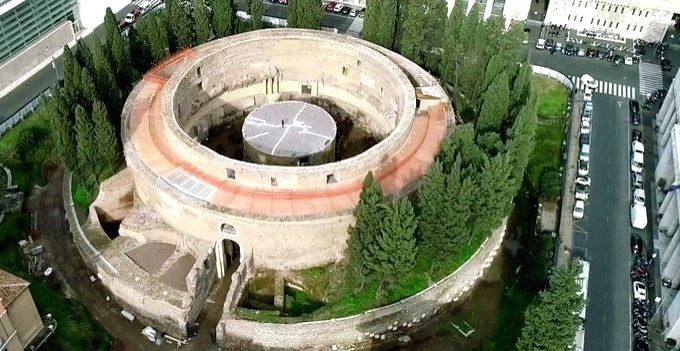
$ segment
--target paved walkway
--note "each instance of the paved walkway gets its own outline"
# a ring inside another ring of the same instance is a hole
[[[572,213],[574,200],[574,196],[575,180],[577,176],[577,164],[579,149],[579,136],[581,121],[581,112],[583,104],[582,97],[582,93],[579,91],[574,95],[570,119],[570,126],[566,144],[567,150],[567,158],[564,173],[560,215],[559,236],[560,234],[559,248],[557,251],[557,261],[558,265],[564,264],[569,261],[572,249],[573,221]]]

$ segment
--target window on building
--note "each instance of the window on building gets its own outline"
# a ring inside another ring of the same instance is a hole
[[[622,7],[621,10],[622,15],[624,13],[624,9],[626,8]]]
[[[602,20],[598,19],[597,24],[599,26],[601,21]]]
[[[630,28],[630,24],[628,24],[626,30],[628,31]]]
[[[201,67],[197,67],[197,76],[200,77],[201,75]]]
[[[633,31],[636,31],[637,29],[637,25],[634,25],[633,27]]]
[[[326,183],[328,184],[332,184],[337,183],[337,181],[334,176],[334,174],[328,174],[326,178]]]
[[[344,66],[343,66],[342,70],[342,74],[345,75],[347,75],[348,71],[348,68]]]
[[[582,3],[583,2],[579,1],[578,6],[579,7],[581,7]]]
[[[649,11],[646,11],[645,13],[645,17],[648,17]]]
[[[615,28],[616,29],[618,29],[619,25],[619,22],[617,22]]]
[[[571,15],[568,15],[568,20],[572,19],[571,18]]]
[[[599,3],[596,3],[595,9],[597,10],[599,6]]]
[[[591,18],[591,20],[590,24],[592,25],[594,21],[594,18]]]
[[[230,168],[227,168],[227,177],[230,179],[235,179],[235,170]]]
[[[309,85],[303,85],[305,84],[301,85],[301,93],[304,94],[311,94],[311,86]]]
[[[231,224],[227,223],[222,223],[220,226],[220,232],[223,234],[232,235],[236,235],[237,233],[237,231],[235,227]]]
[[[610,4],[607,10],[609,13],[611,10],[612,4],[611,6]]]
[[[612,28],[613,24],[613,21],[609,23],[609,28]]]
[[[640,28],[640,32],[642,32],[642,31],[644,27],[645,26],[641,26]]]
[[[270,180],[271,186],[278,186],[277,178],[275,177],[271,177]]]
[[[203,83],[202,81],[197,84],[197,88],[200,90],[203,90]]]
[[[583,20],[583,16],[580,17],[580,21],[582,24]]]

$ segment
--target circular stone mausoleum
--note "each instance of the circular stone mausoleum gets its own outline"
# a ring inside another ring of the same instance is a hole
[[[234,305],[245,278],[254,269],[288,270],[317,266],[341,260],[364,178],[371,171],[388,196],[402,197],[414,190],[438,151],[442,140],[455,121],[449,98],[435,78],[410,61],[386,49],[355,38],[320,31],[289,29],[258,30],[221,39],[173,55],[146,74],[127,99],[122,115],[122,136],[127,169],[103,183],[97,200],[90,206],[89,235],[95,249],[92,260],[97,264],[102,280],[119,302],[150,324],[176,335],[187,335],[186,325],[194,322],[216,277],[230,276],[236,263],[247,260],[248,268],[233,276],[224,311]],[[103,234],[112,223],[119,227],[115,234]]]

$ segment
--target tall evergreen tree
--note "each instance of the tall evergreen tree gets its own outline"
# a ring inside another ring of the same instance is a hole
[[[530,94],[531,84],[532,71],[529,54],[527,54],[518,71],[514,79],[511,92],[511,104],[515,106],[519,105],[526,101]]]
[[[497,77],[508,68],[503,60],[503,58],[500,54],[496,54],[491,57],[488,63],[485,71],[484,78],[482,85],[482,91],[486,92],[488,88],[495,78]]]
[[[472,210],[473,216],[470,218],[473,222],[471,226],[475,235],[486,234],[499,223],[501,218],[509,207],[512,199],[515,194],[512,192],[513,186],[509,181],[511,175],[512,169],[508,155],[504,153],[491,158],[482,168],[481,172],[477,177],[477,185],[474,190],[474,200]]]
[[[395,28],[397,20],[397,1],[391,0],[367,0],[366,13],[363,28],[363,37],[364,39],[389,49],[393,45],[395,33]]]
[[[369,249],[373,244],[380,232],[380,219],[383,214],[383,209],[381,205],[385,203],[383,192],[381,186],[373,177],[370,171],[365,178],[360,196],[359,202],[354,210],[355,224],[349,227],[346,256],[347,260],[346,275],[346,287],[351,291],[355,292],[361,289],[366,281],[368,273],[368,265],[372,258]]]
[[[461,62],[464,58],[464,53],[463,46],[460,41],[460,30],[465,18],[465,11],[462,1],[456,1],[446,23],[443,41],[443,58],[440,63],[440,73],[442,78],[446,81],[451,84],[457,89],[458,68]]]
[[[77,172],[78,168],[77,153],[76,147],[77,143],[74,126],[74,122],[70,114],[71,107],[65,96],[65,92],[61,89],[56,89],[52,96],[45,105],[46,111],[50,117],[51,134],[55,149],[61,165],[72,172]]]
[[[172,52],[193,46],[194,41],[194,33],[192,20],[187,7],[181,1],[175,0],[166,0],[166,16],[168,31],[170,38],[170,48]]]
[[[317,29],[321,29],[321,21],[323,14],[323,10],[320,4],[317,0],[289,0],[287,12],[288,13],[287,20],[287,27],[296,28]]]
[[[128,30],[128,37],[130,45],[130,52],[134,68],[139,72],[146,72],[151,67],[152,61],[149,42],[144,38],[138,29],[134,26],[130,26]],[[136,25],[141,28],[141,21]],[[143,21],[148,21],[148,17],[142,20]]]
[[[68,101],[69,104],[74,103],[80,99],[81,86],[80,81],[81,67],[68,45],[65,45],[63,50],[64,68],[63,74],[65,97]]]
[[[93,102],[99,97],[98,95],[96,86],[92,76],[88,68],[83,66],[81,73],[82,99],[78,103],[83,106],[86,110],[91,108]]]
[[[249,0],[249,13],[251,17],[251,26],[253,30],[257,30],[262,28],[263,24],[262,20],[263,10],[263,1],[259,0]]]
[[[219,38],[227,36],[236,32],[237,23],[237,19],[235,14],[236,10],[232,0],[212,0],[212,7],[213,11],[212,22],[213,28],[217,37]]]
[[[496,132],[500,132],[503,121],[508,112],[510,100],[509,84],[507,74],[503,72],[495,78],[487,90],[483,97],[483,101],[477,121],[476,128],[478,135],[488,131]]]
[[[124,40],[121,33],[114,15],[110,7],[107,7],[104,22],[106,41],[104,48],[106,55],[113,70],[115,80],[122,91],[127,92],[131,89],[132,84],[137,74],[134,70],[128,41]]]
[[[427,48],[422,54],[425,67],[430,71],[438,74],[439,64],[442,58],[443,47],[444,43],[442,33],[444,33],[446,28],[448,9],[448,5],[446,0],[428,0],[424,2],[426,19],[423,25],[423,31],[425,34]]]
[[[121,155],[120,145],[116,133],[116,129],[111,123],[108,117],[108,113],[105,104],[99,100],[95,100],[93,104],[92,119],[94,123],[94,140],[96,144],[96,149],[99,161],[107,165],[111,173],[114,173],[120,159]]]
[[[534,95],[528,99],[527,103],[520,110],[518,115],[508,133],[508,153],[511,159],[512,169],[511,180],[514,190],[511,192],[516,193],[519,189],[523,180],[524,174],[534,147],[534,141],[536,122],[536,100]]]
[[[408,199],[403,198],[391,205],[382,204],[383,212],[380,222],[380,233],[369,248],[371,259],[368,263],[371,270],[375,272],[385,286],[388,292],[398,286],[401,281],[407,280],[412,273],[415,266],[416,246],[415,232],[417,228],[417,221],[412,207]]]
[[[96,143],[94,132],[94,126],[91,117],[83,107],[78,104],[75,109],[75,114],[76,118],[75,127],[77,146],[77,157],[80,170],[81,169],[85,172],[84,175],[85,180],[90,176],[94,176],[98,185],[100,182],[97,167],[98,146]]]
[[[195,41],[196,45],[200,45],[209,41],[212,36],[212,30],[208,15],[206,4],[204,0],[193,0],[193,9],[191,13],[193,19],[195,34]]]
[[[424,24],[427,19],[426,10],[421,0],[406,0],[405,7],[404,18],[399,29],[400,33],[400,39],[398,42],[398,51],[404,56],[420,66],[424,63],[423,54],[427,49],[427,42],[423,28]]]
[[[112,120],[117,123],[119,117],[119,113],[122,109],[122,92],[118,87],[115,80],[112,68],[109,62],[106,58],[104,51],[101,45],[94,45],[93,50],[93,61],[95,69],[94,78],[98,90],[98,94],[106,104],[109,112],[111,113],[111,117],[118,117]]]
[[[573,347],[574,338],[580,323],[579,313],[584,303],[583,296],[580,295],[580,287],[576,280],[582,269],[580,264],[572,263],[558,267],[551,277],[549,288],[541,292],[525,312],[525,323],[516,345],[516,351],[550,351],[567,350]]]
[[[93,69],[93,64],[92,53],[89,46],[81,39],[77,39],[76,47],[75,56],[77,60],[82,67],[86,67],[89,69]]]
[[[156,12],[146,17],[140,24],[140,35],[148,45],[152,63],[160,62],[162,59],[166,57],[169,51],[169,36],[166,23],[167,19],[167,12]]]

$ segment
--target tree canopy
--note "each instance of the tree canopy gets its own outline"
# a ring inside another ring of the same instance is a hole
[[[320,5],[319,1],[315,0],[289,0],[287,8],[287,26],[294,28],[321,29],[321,21],[323,14],[323,9]]]

